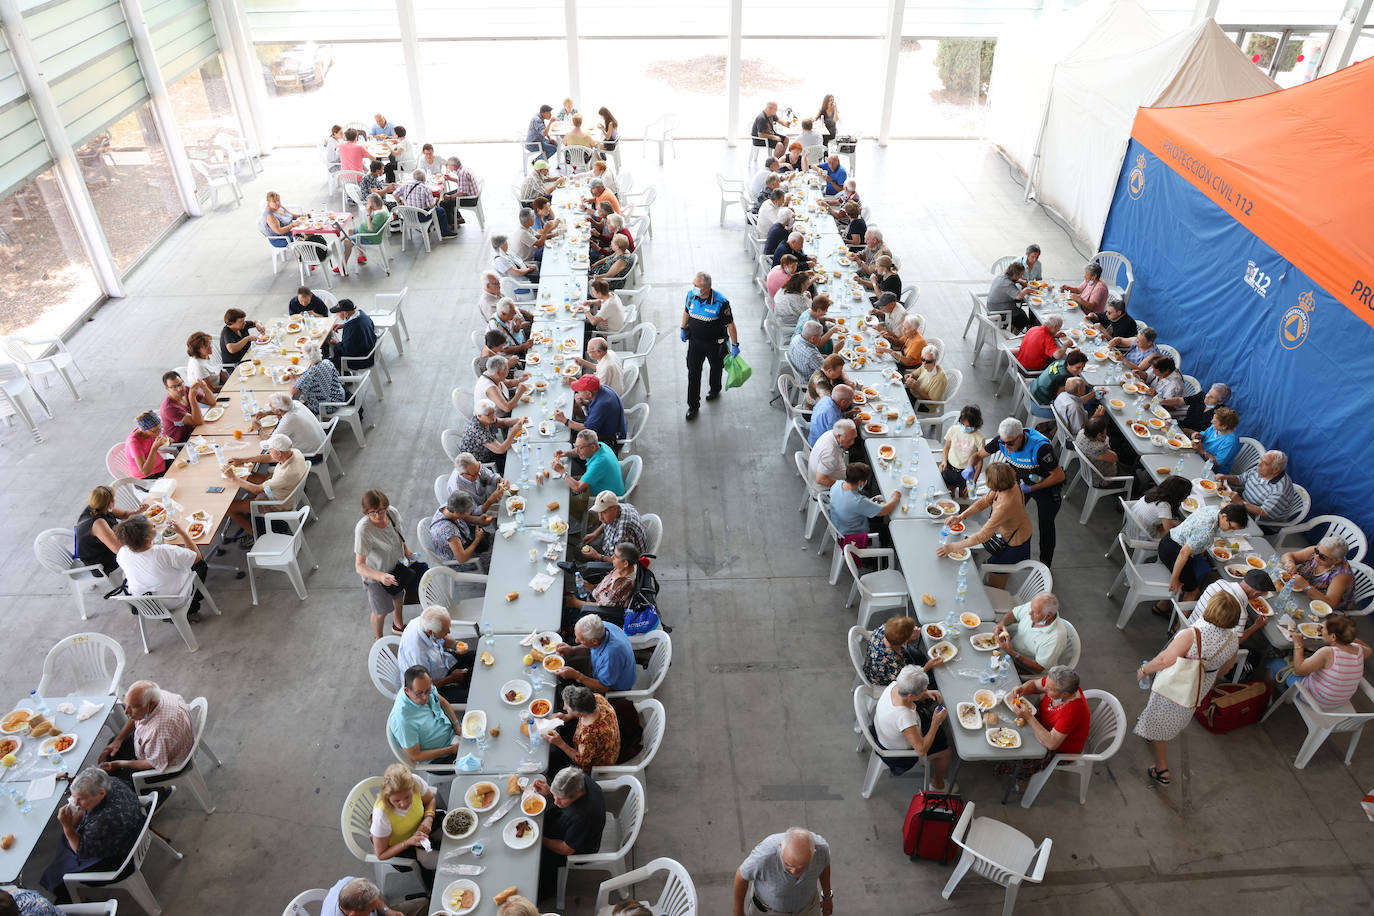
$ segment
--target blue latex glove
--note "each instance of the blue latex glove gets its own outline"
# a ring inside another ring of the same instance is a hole
[[[681,341],[686,342],[688,338],[688,334],[686,329],[682,328],[680,331],[680,337]]]
[[[1026,483],[1021,483],[1020,488],[1023,495],[1029,495],[1031,492],[1031,485]]]
[[[962,478],[971,483],[974,477],[974,470],[971,465],[962,470]]]
[[[740,353],[740,348],[738,344],[732,344],[730,348],[730,355],[733,357],[738,357]]]

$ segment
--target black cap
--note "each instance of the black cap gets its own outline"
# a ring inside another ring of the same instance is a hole
[[[356,307],[350,298],[339,299],[337,304],[328,309],[332,313],[338,313],[351,311],[355,311]]]

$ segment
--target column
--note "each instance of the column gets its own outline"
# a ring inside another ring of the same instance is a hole
[[[1209,18],[1214,18],[1219,4],[1219,0],[1195,0],[1194,10],[1191,21],[1194,24],[1201,22]]]
[[[412,126],[407,128],[407,139],[414,144],[423,144],[428,136],[426,121],[424,116],[420,74],[420,54],[418,44],[418,37],[413,0],[396,0],[396,7],[402,46],[411,98]],[[416,150],[417,159],[419,152],[417,145]]]
[[[238,0],[206,0],[225,64],[226,77],[229,82],[245,139],[250,149],[262,154],[270,153],[272,145],[266,119],[266,93],[263,85],[262,70],[252,43]]]
[[[1348,65],[1355,46],[1368,18],[1372,0],[1348,0],[1319,66],[1318,76],[1325,76]]]
[[[564,0],[565,14],[565,36],[569,86],[569,93],[580,110],[586,105],[580,90],[580,42],[579,37],[576,0]]]
[[[42,71],[19,10],[17,0],[0,0],[0,17],[15,64],[47,143],[68,207],[102,290],[107,296],[118,298],[123,296],[122,282],[54,98]]]
[[[730,148],[736,146],[739,132],[740,100],[741,49],[742,39],[742,10],[743,0],[731,0],[729,38],[727,61],[727,92],[728,108],[725,135],[727,144]]]
[[[132,39],[133,45],[150,98],[153,117],[162,141],[184,209],[189,216],[201,216],[201,211],[196,194],[195,181],[185,147],[182,141],[165,82],[162,76],[140,0],[119,0]]]
[[[889,139],[897,76],[898,65],[901,45],[905,0],[889,0],[889,16],[885,73],[878,141],[880,146],[886,146]]]

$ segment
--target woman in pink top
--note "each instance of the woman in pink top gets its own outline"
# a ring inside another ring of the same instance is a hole
[[[1291,672],[1286,675],[1281,669],[1274,672],[1276,681],[1290,686],[1301,678],[1307,693],[1324,709],[1335,709],[1348,702],[1358,689],[1364,673],[1364,661],[1371,653],[1371,647],[1356,637],[1357,629],[1355,621],[1344,614],[1332,614],[1325,619],[1322,637],[1324,645],[1309,657],[1304,657],[1303,637],[1295,628],[1293,632],[1294,652],[1291,664]]]
[[[1102,267],[1094,262],[1086,265],[1084,272],[1084,282],[1076,287],[1063,284],[1060,289],[1071,294],[1069,298],[1084,309],[1085,313],[1104,312],[1109,295],[1109,287],[1102,279]]]
[[[168,444],[170,440],[162,434],[160,418],[156,411],[148,410],[136,417],[136,425],[125,441],[125,461],[132,477],[142,479],[161,477],[166,468],[165,461],[158,452],[159,448]]]

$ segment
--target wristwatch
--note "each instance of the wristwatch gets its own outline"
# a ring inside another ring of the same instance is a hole
[[[832,901],[834,896],[833,891],[831,892],[822,893],[820,899],[823,901]]]

